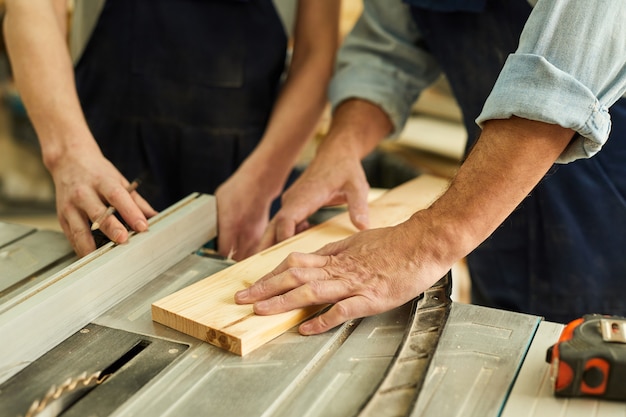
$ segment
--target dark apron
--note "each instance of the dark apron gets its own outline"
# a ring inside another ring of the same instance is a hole
[[[626,314],[626,101],[622,98],[611,108],[612,130],[609,141],[598,155],[563,165],[555,165],[531,194],[488,239],[468,256],[472,285],[472,301],[478,304],[540,315],[551,321],[566,322],[587,313]],[[469,134],[468,149],[480,133],[475,121],[508,55],[516,50],[520,34],[531,10],[526,0],[488,0],[482,12],[437,12],[426,8],[412,7],[412,15],[424,37],[427,46],[439,62],[463,111],[464,123]]]
[[[264,131],[277,94],[284,67],[287,40],[282,23],[271,0],[108,0],[83,55],[76,68],[77,87],[88,124],[104,154],[128,180],[141,175],[144,179],[139,192],[159,211],[193,192],[214,193],[215,189],[231,175],[256,146]]]

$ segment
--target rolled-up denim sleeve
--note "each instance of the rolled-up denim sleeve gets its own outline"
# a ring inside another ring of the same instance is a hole
[[[540,0],[534,8],[521,36],[518,50],[509,56],[493,89],[476,121],[480,125],[491,119],[505,119],[514,116],[555,124],[574,130],[577,134],[557,162],[566,163],[577,159],[591,157],[599,151],[608,138],[611,126],[609,107],[626,92],[626,2],[609,0]]]
[[[350,34],[346,38],[338,54],[336,69],[329,88],[329,98],[333,109],[345,100],[356,98],[366,100],[377,105],[386,112],[393,124],[395,130],[390,136],[396,136],[402,130],[413,104],[421,92],[437,78],[441,71],[432,55],[419,46],[421,42],[419,32],[416,28],[407,5],[398,0],[365,0],[363,13]]]

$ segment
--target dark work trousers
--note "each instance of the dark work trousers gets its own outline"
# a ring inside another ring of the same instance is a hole
[[[140,175],[145,177],[139,191],[157,210],[161,210],[193,192],[213,193],[218,186],[231,175],[256,146],[262,136],[278,92],[281,76],[284,70],[287,38],[281,21],[271,0],[108,0],[76,69],[77,88],[89,127],[105,155],[129,181]]]
[[[472,301],[477,304],[540,315],[551,321],[566,322],[587,313],[596,313],[626,315],[626,100],[621,99],[611,108],[612,130],[609,141],[597,156],[564,165],[554,165],[540,183],[496,231],[467,257],[472,281]],[[464,121],[469,137],[468,150],[480,133],[475,121],[508,55],[516,49],[522,29],[531,9],[526,0],[488,0],[483,12],[437,12],[412,6],[412,15],[424,37],[427,47],[438,60],[462,109]]]

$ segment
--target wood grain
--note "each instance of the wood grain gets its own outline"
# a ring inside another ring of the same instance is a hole
[[[238,305],[234,303],[234,292],[249,286],[262,276],[270,271],[292,252],[313,252],[325,244],[345,238],[356,232],[356,228],[351,224],[348,213],[344,213],[249,258],[225,269],[152,304],[152,317],[155,321],[239,355],[245,355],[319,311],[324,306],[315,306],[270,316],[256,316],[251,305]],[[425,208],[444,191],[448,184],[447,180],[427,175],[423,175],[389,191],[370,204],[370,228],[396,225],[408,219],[415,211]]]

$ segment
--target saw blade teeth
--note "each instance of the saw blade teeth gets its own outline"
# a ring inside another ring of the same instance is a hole
[[[78,385],[82,384],[83,386],[87,386],[89,383],[92,377],[92,375],[90,375],[88,379],[87,376],[87,372],[85,371],[76,378],[71,389],[75,389]]]
[[[41,399],[35,400],[29,408],[24,417],[35,417],[40,413],[52,402],[58,399],[66,393],[79,389],[85,388],[103,383],[109,375],[105,375],[101,380],[100,376],[102,371],[98,371],[88,375],[86,371],[75,378],[67,378],[64,382],[59,385],[52,385]]]
[[[93,373],[87,380],[84,385],[89,385],[93,383],[99,384],[103,382],[107,378],[100,379],[101,371],[100,371]]]
[[[54,385],[52,386],[51,386],[49,390],[48,390],[44,396],[44,398],[48,398],[53,396],[57,390],[56,386]]]
[[[36,415],[40,410],[39,411],[40,402],[39,400],[35,400],[27,411],[25,415],[25,417],[32,417]]]
[[[70,388],[72,383],[72,380],[73,379],[69,378],[66,380],[61,384],[57,387],[53,386],[52,388],[51,386],[51,391],[50,395],[46,395],[45,398],[49,400],[56,399],[57,399],[62,395],[64,391]]]

